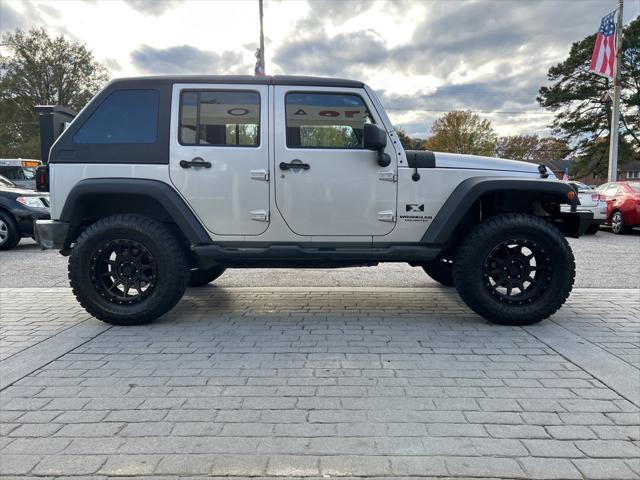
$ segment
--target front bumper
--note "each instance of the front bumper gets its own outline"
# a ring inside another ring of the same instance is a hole
[[[19,211],[13,211],[14,216],[16,219],[18,227],[21,237],[32,237],[34,234],[34,226],[36,221],[43,220],[48,220],[50,217],[49,211],[44,209],[26,209],[26,208]]]
[[[39,220],[35,222],[34,230],[36,242],[37,242],[41,249],[57,249],[61,250],[65,248],[70,226],[70,223],[52,220]]]
[[[570,237],[577,238],[583,235],[591,224],[598,223],[598,221],[594,222],[594,214],[590,211],[578,211],[574,212],[561,212],[558,218],[560,222],[556,224],[557,228],[566,236]]]

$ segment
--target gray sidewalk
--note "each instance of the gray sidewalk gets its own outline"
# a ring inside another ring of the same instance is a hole
[[[640,474],[640,290],[576,289],[560,313],[540,324],[525,328],[493,326],[470,312],[453,291],[435,286],[424,288],[212,288],[189,291],[175,311],[154,324],[138,327],[110,327],[89,317],[77,304],[68,289],[0,289],[0,418],[2,422],[0,474],[27,476],[350,476],[415,476],[445,478],[638,478]]]

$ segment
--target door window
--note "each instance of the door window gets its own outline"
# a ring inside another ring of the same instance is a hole
[[[363,149],[363,131],[365,123],[374,123],[364,101],[359,95],[351,94],[317,93],[288,93],[285,98],[286,116],[286,134],[287,148],[350,149]]]
[[[182,145],[220,146],[257,147],[260,143],[260,96],[257,92],[245,91],[221,91],[207,90],[205,91],[185,91],[181,92],[180,113],[179,140]]]
[[[109,95],[82,126],[74,136],[73,141],[77,144],[145,144],[155,143],[157,136],[159,92],[155,90],[118,90]]]

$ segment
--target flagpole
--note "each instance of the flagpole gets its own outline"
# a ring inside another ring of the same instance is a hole
[[[623,0],[618,0],[617,5],[616,35],[615,48],[616,48],[615,57],[613,96],[613,101],[611,122],[608,179],[609,183],[617,181],[618,140],[619,126],[619,109],[621,90],[621,70],[622,38],[623,12]]]
[[[263,22],[263,0],[259,0],[259,5],[260,27],[260,42],[261,60],[262,64],[263,72],[266,72],[264,52],[264,45]],[[623,0],[618,0],[621,1]]]

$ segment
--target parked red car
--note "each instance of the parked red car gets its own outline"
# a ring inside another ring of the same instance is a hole
[[[631,227],[640,226],[640,182],[611,182],[599,186],[596,190],[606,197],[607,205],[607,215],[605,223],[611,226],[612,232],[616,234],[626,233]]]

